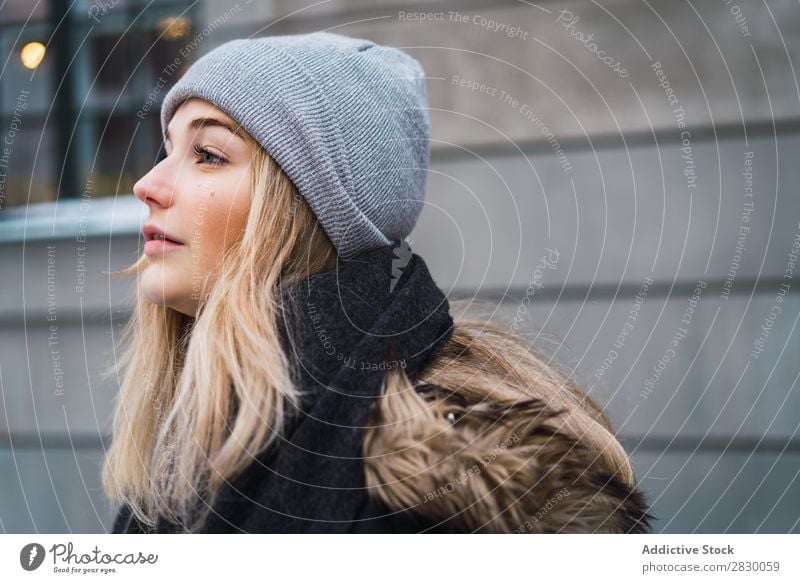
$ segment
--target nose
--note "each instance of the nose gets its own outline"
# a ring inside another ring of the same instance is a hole
[[[169,176],[163,167],[163,163],[160,163],[155,166],[135,183],[133,187],[133,192],[136,198],[149,206],[153,204],[164,208],[168,207],[172,204],[173,192],[173,181],[169,180]]]

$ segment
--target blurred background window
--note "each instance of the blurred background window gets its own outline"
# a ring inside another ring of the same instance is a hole
[[[161,99],[190,63],[179,52],[193,32],[198,2],[125,0],[82,1],[51,0],[34,3],[22,0],[6,1],[0,11],[0,45],[6,61],[0,98],[3,133],[11,142],[3,162],[5,181],[2,208],[79,197],[88,189],[93,197],[131,192],[136,179],[154,165],[161,142],[158,114]]]

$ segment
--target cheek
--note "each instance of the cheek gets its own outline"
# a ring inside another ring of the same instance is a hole
[[[217,193],[214,197],[208,197],[204,205],[195,211],[192,246],[196,249],[195,253],[200,256],[202,264],[202,270],[206,272],[212,270],[222,256],[224,251],[234,242],[240,238],[246,222],[249,209],[249,205],[245,196],[224,197]]]

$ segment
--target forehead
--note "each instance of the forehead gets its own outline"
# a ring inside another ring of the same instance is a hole
[[[241,134],[237,123],[221,109],[209,102],[199,98],[194,97],[186,100],[179,105],[168,124],[165,137],[168,141],[175,131],[183,131],[189,129],[191,121],[200,118],[212,118],[225,122],[237,135]]]
[[[213,115],[232,122],[233,120],[222,110],[212,103],[196,97],[192,97],[182,102],[175,111],[173,115],[172,120],[179,118],[185,119],[197,115]]]

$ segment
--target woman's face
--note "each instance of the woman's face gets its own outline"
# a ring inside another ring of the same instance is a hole
[[[214,282],[215,272],[224,251],[243,232],[251,201],[251,145],[243,138],[244,132],[230,117],[210,103],[193,97],[182,103],[169,122],[165,144],[166,156],[133,186],[134,195],[148,206],[149,213],[142,230],[145,241],[144,252],[150,261],[140,279],[144,294],[152,302],[170,307],[186,315],[195,316],[199,300]],[[164,234],[167,240],[157,240]]]

